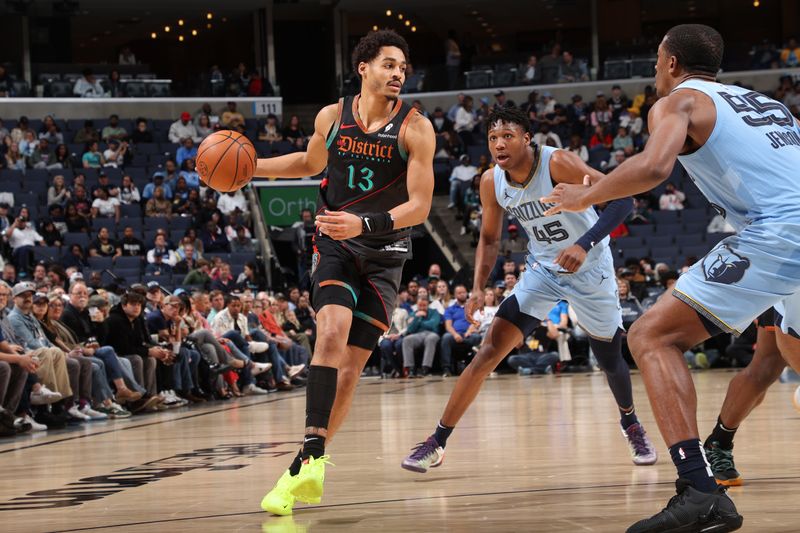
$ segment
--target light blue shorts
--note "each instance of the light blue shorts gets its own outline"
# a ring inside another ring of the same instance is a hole
[[[673,295],[689,305],[721,330],[739,335],[763,312],[774,306],[776,313],[776,325],[780,326],[782,332],[800,338],[800,226],[755,224],[745,228],[740,234],[726,238],[677,280]]]
[[[622,326],[621,308],[619,304],[618,291],[610,250],[606,248],[595,266],[575,274],[560,274],[537,263],[529,264],[511,294],[516,296],[520,311],[543,321],[559,300],[566,300],[575,312],[580,326],[592,337],[601,340],[610,341]]]

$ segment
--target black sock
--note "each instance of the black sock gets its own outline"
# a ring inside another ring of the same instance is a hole
[[[684,478],[689,480],[693,483],[694,488],[702,492],[714,492],[717,486],[699,439],[693,439],[679,442],[670,447],[670,453],[673,461],[678,471],[679,478]]]
[[[302,450],[298,451],[298,452],[289,468],[290,475],[295,476],[299,473],[302,465]]]
[[[301,454],[303,460],[304,460],[310,457],[318,458],[324,455],[326,437],[316,434],[308,434],[310,435],[305,435],[303,447]]]
[[[627,430],[630,426],[639,422],[633,406],[627,412],[620,408],[621,418],[621,424],[623,429]]]
[[[732,449],[734,436],[738,428],[728,428],[724,426],[720,417],[718,417],[717,422],[711,434],[705,443],[708,444],[713,441],[716,441],[721,448],[726,449]]]
[[[336,368],[314,365],[309,368],[307,384],[306,419],[306,428],[315,428],[327,430],[331,411],[336,395],[338,372]],[[325,436],[314,433],[306,433],[302,454],[303,459],[310,457],[318,458],[324,455]]]
[[[450,427],[443,425],[441,420],[437,425],[434,435],[434,437],[438,444],[445,449],[447,440],[454,429],[454,427]]]

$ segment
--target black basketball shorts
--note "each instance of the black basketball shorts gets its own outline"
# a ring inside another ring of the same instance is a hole
[[[396,300],[405,259],[394,257],[376,257],[376,253],[367,255],[343,242],[334,240],[317,234],[312,259],[312,305],[317,313],[326,305],[331,304],[343,306],[352,310],[353,320],[348,336],[348,344],[370,350],[374,349],[380,336],[388,330]]]

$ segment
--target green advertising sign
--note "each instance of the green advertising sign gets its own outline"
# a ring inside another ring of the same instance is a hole
[[[266,224],[277,226],[289,226],[300,219],[300,214],[303,209],[311,209],[313,213],[316,209],[316,201],[319,188],[319,181],[307,182],[287,184],[274,182],[259,187],[259,197]]]

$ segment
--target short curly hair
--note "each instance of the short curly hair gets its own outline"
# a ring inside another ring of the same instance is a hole
[[[369,33],[360,40],[353,51],[351,60],[354,72],[358,73],[358,67],[361,62],[368,63],[378,57],[381,47],[388,46],[398,47],[404,54],[407,63],[410,57],[409,47],[407,41],[395,31],[388,29],[373,31]]]

